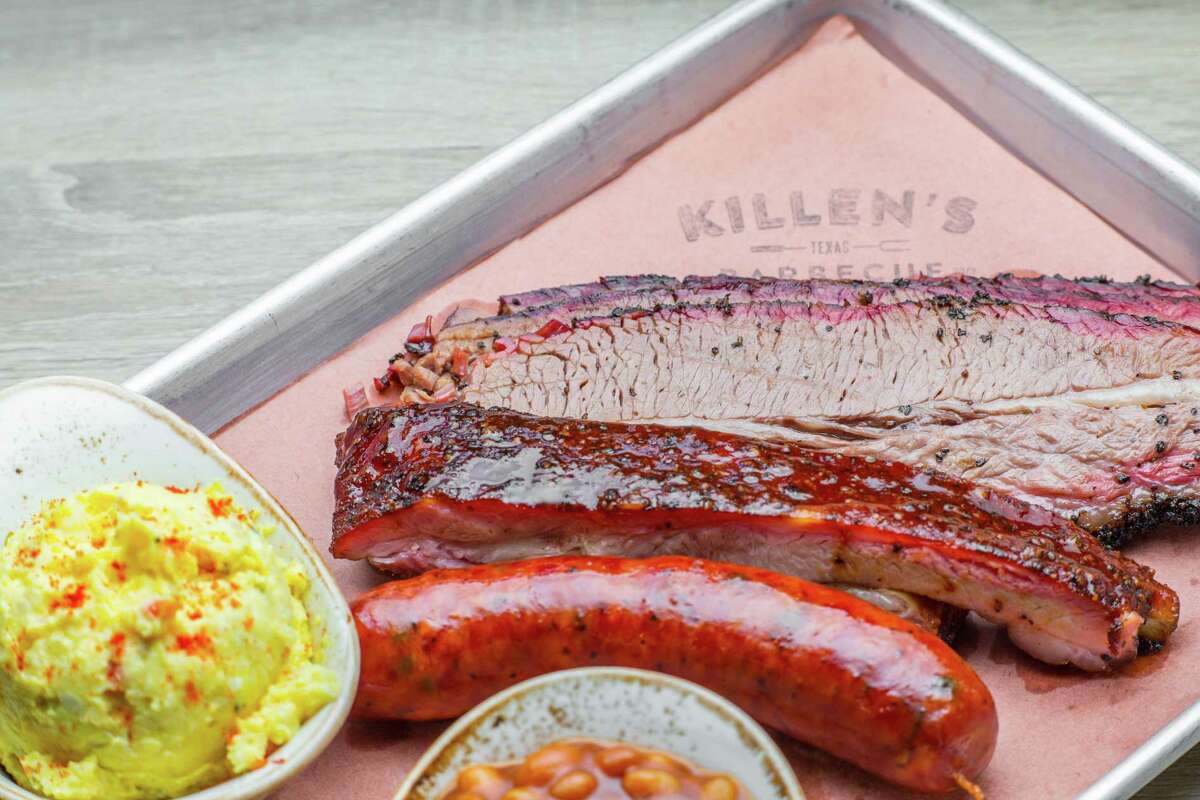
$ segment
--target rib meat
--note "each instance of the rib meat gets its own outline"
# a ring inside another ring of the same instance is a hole
[[[763,440],[699,428],[547,418],[462,404],[374,408],[362,411],[339,441],[333,552],[339,558],[368,558],[377,566],[403,573],[564,553],[637,556],[682,554],[763,567],[810,579],[908,591],[973,611],[1008,628],[1012,641],[1043,660],[1099,671],[1135,657],[1139,638],[1161,643],[1177,625],[1178,603],[1174,592],[1154,581],[1152,571],[1102,547],[1052,514],[959,480],[876,459],[815,452],[789,442]]]

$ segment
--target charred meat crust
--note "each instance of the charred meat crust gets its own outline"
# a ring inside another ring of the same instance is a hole
[[[1160,526],[1169,525],[1187,526],[1200,523],[1200,499],[1172,497],[1157,493],[1140,506],[1127,506],[1127,510],[1117,523],[1100,527],[1092,533],[1104,546],[1113,549],[1120,549],[1139,536]]]
[[[1163,640],[1175,626],[1178,612],[1175,593],[1154,581],[1152,571],[1104,548],[1056,516],[955,479],[888,462],[812,452],[789,443],[769,442],[699,429],[535,417],[500,409],[453,404],[369,409],[360,413],[339,443],[333,551],[337,557],[361,558],[381,553],[407,537],[502,539],[508,535],[611,533],[631,540],[648,537],[668,553],[677,541],[687,548],[687,530],[719,530],[722,535],[706,545],[724,549],[708,557],[736,559],[738,547],[757,535],[799,549],[819,540],[832,561],[830,579],[856,583],[854,569],[883,586],[930,595],[1012,624],[1017,620],[1038,627],[1020,605],[1033,595],[1073,623],[1110,640],[1097,659],[1123,661],[1136,649],[1130,614],[1137,615],[1143,637]],[[404,513],[425,514],[440,508],[453,511],[441,531],[407,527]],[[888,585],[894,571],[915,566],[926,576],[941,574],[939,586]],[[961,591],[966,583],[989,593],[986,606]]]
[[[501,295],[499,299],[499,314],[504,315],[517,313],[528,309],[551,305],[565,301],[596,297],[606,292],[627,291],[656,288],[671,288],[678,284],[678,280],[664,275],[650,274],[626,276],[604,276],[596,282],[538,289],[520,293]]]
[[[853,306],[928,300],[944,295],[977,304],[1061,305],[1104,313],[1118,313],[1200,324],[1200,289],[1161,282],[1129,283],[1091,281],[1053,276],[1022,278],[1007,274],[989,278],[962,275],[883,282],[816,279],[801,280],[728,276],[689,276],[681,280],[652,275],[621,278],[605,277],[595,283],[549,289],[501,298],[499,315],[476,321],[478,330],[491,324],[510,332],[514,323],[539,321],[555,317],[564,322],[584,316],[603,316],[623,307],[649,308],[683,302],[700,302],[727,297],[731,303],[779,300]]]

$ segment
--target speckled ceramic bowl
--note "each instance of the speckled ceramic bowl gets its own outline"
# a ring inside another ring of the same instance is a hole
[[[112,384],[81,378],[47,378],[23,383],[0,392],[0,517],[0,534],[13,529],[33,515],[44,501],[103,484],[141,479],[149,482],[189,486],[220,481],[242,506],[261,508],[264,520],[276,527],[271,542],[285,557],[302,565],[308,574],[311,588],[304,600],[314,622],[314,640],[322,643],[324,660],[342,679],[339,696],[305,723],[291,740],[273,754],[265,766],[186,797],[190,800],[249,800],[266,796],[299,772],[329,744],[347,717],[357,688],[360,655],[358,641],[348,606],[317,552],[292,519],[266,491],[203,434],[171,412],[148,399]],[[0,797],[4,800],[41,800],[40,796],[22,789],[0,770]]]
[[[518,760],[545,745],[566,738],[583,737],[619,741],[679,755],[701,768],[734,775],[756,800],[805,800],[787,759],[763,729],[729,701],[694,683],[656,672],[620,668],[599,667],[568,670],[540,676],[500,692],[461,717],[437,740],[416,764],[394,798],[398,800],[440,800],[453,785],[459,771],[471,763],[500,763]]]

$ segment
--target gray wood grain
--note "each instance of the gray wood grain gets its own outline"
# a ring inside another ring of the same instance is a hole
[[[57,3],[0,2],[0,386],[38,374],[73,373],[122,380],[286,277],[725,6],[725,0],[566,2],[283,0],[189,2],[185,0],[65,0]],[[960,6],[1193,163],[1200,162],[1200,4],[1192,0],[962,0]],[[1200,753],[1192,752],[1138,796],[1144,800],[1200,798]]]

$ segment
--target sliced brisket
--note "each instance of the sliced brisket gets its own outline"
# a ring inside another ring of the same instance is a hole
[[[501,314],[517,313],[532,308],[598,296],[608,292],[625,292],[657,288],[670,289],[678,284],[678,280],[667,276],[659,275],[634,275],[632,276],[607,276],[600,278],[597,282],[539,289],[521,293],[502,295],[499,299],[499,310]]]
[[[589,318],[516,343],[513,347],[472,357],[459,397],[474,402],[542,414],[614,420],[693,416],[706,419],[785,417],[803,414],[837,419],[894,413],[916,405],[1055,397],[1071,391],[1120,387],[1158,378],[1200,379],[1200,334],[1181,326],[1124,315],[1107,316],[1074,308],[979,304],[946,297],[929,301],[853,307],[774,301],[741,304],[683,303],[658,309],[628,309],[617,316]]]
[[[554,288],[501,298],[499,315],[468,320],[466,326],[449,325],[438,334],[438,342],[466,342],[532,333],[551,320],[566,322],[581,318],[610,315],[627,308],[651,308],[684,302],[725,301],[736,303],[776,300],[850,306],[919,301],[945,296],[992,304],[1015,303],[1032,306],[1059,306],[1174,321],[1200,328],[1200,291],[1194,287],[1155,281],[1120,283],[1046,276],[1025,279],[1004,274],[991,279],[964,275],[889,282],[748,278],[724,275],[687,277],[682,280],[653,275],[603,278],[596,283]]]
[[[701,277],[634,276],[515,296],[504,305],[508,313],[449,326],[434,337],[420,356],[394,366],[407,402],[454,397],[536,413],[614,420],[685,420],[705,425],[733,420],[758,420],[757,435],[818,431],[800,438],[806,444],[849,454],[879,454],[956,473],[1071,517],[1112,545],[1161,522],[1192,522],[1200,519],[1197,434],[1188,417],[1200,403],[1200,333],[1188,325],[1161,321],[1159,317],[1195,323],[1200,312],[1200,291],[1192,287],[1146,280],[1133,283],[1005,276],[989,279],[960,276],[888,283]]]

